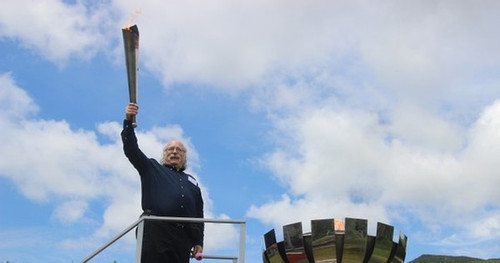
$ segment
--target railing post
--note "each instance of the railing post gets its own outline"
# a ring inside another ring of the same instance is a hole
[[[135,263],[141,263],[142,249],[143,239],[144,227],[145,221],[144,219],[140,221],[137,227],[136,246],[136,250]]]
[[[246,229],[246,224],[244,223],[240,223],[240,238],[239,257],[239,261],[240,263],[244,263],[245,261],[245,245],[246,235],[245,237]]]

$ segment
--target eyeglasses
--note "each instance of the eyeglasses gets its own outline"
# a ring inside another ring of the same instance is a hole
[[[166,150],[166,151],[173,152],[175,151],[179,152],[183,152],[183,154],[186,150],[181,148],[177,146],[169,146],[171,147],[167,147]]]

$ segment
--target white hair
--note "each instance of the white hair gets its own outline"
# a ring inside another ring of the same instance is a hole
[[[169,144],[172,142],[176,141],[181,143],[184,151],[185,156],[185,160],[183,165],[182,168],[184,171],[187,167],[187,150],[184,144],[181,140],[180,140],[175,139],[171,140],[165,144],[162,151],[162,155],[160,161],[161,166],[166,164],[165,158],[166,156],[166,150]]]

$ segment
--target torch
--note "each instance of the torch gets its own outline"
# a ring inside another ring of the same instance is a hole
[[[138,87],[138,59],[139,37],[139,33],[137,25],[133,25],[133,26],[122,28],[122,32],[123,36],[125,52],[127,75],[128,79],[129,97],[129,102],[137,103]],[[132,121],[133,128],[137,126],[136,116],[135,115]]]

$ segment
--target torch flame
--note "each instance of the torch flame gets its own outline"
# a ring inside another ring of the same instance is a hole
[[[335,219],[334,222],[334,228],[336,233],[341,233],[345,231],[345,226],[344,221],[339,219]]]
[[[139,8],[140,9],[136,9],[136,11],[134,13],[130,18],[126,24],[123,28],[123,29],[127,30],[131,29],[130,28],[133,24],[133,22],[137,16],[139,16],[142,12],[143,11]]]

